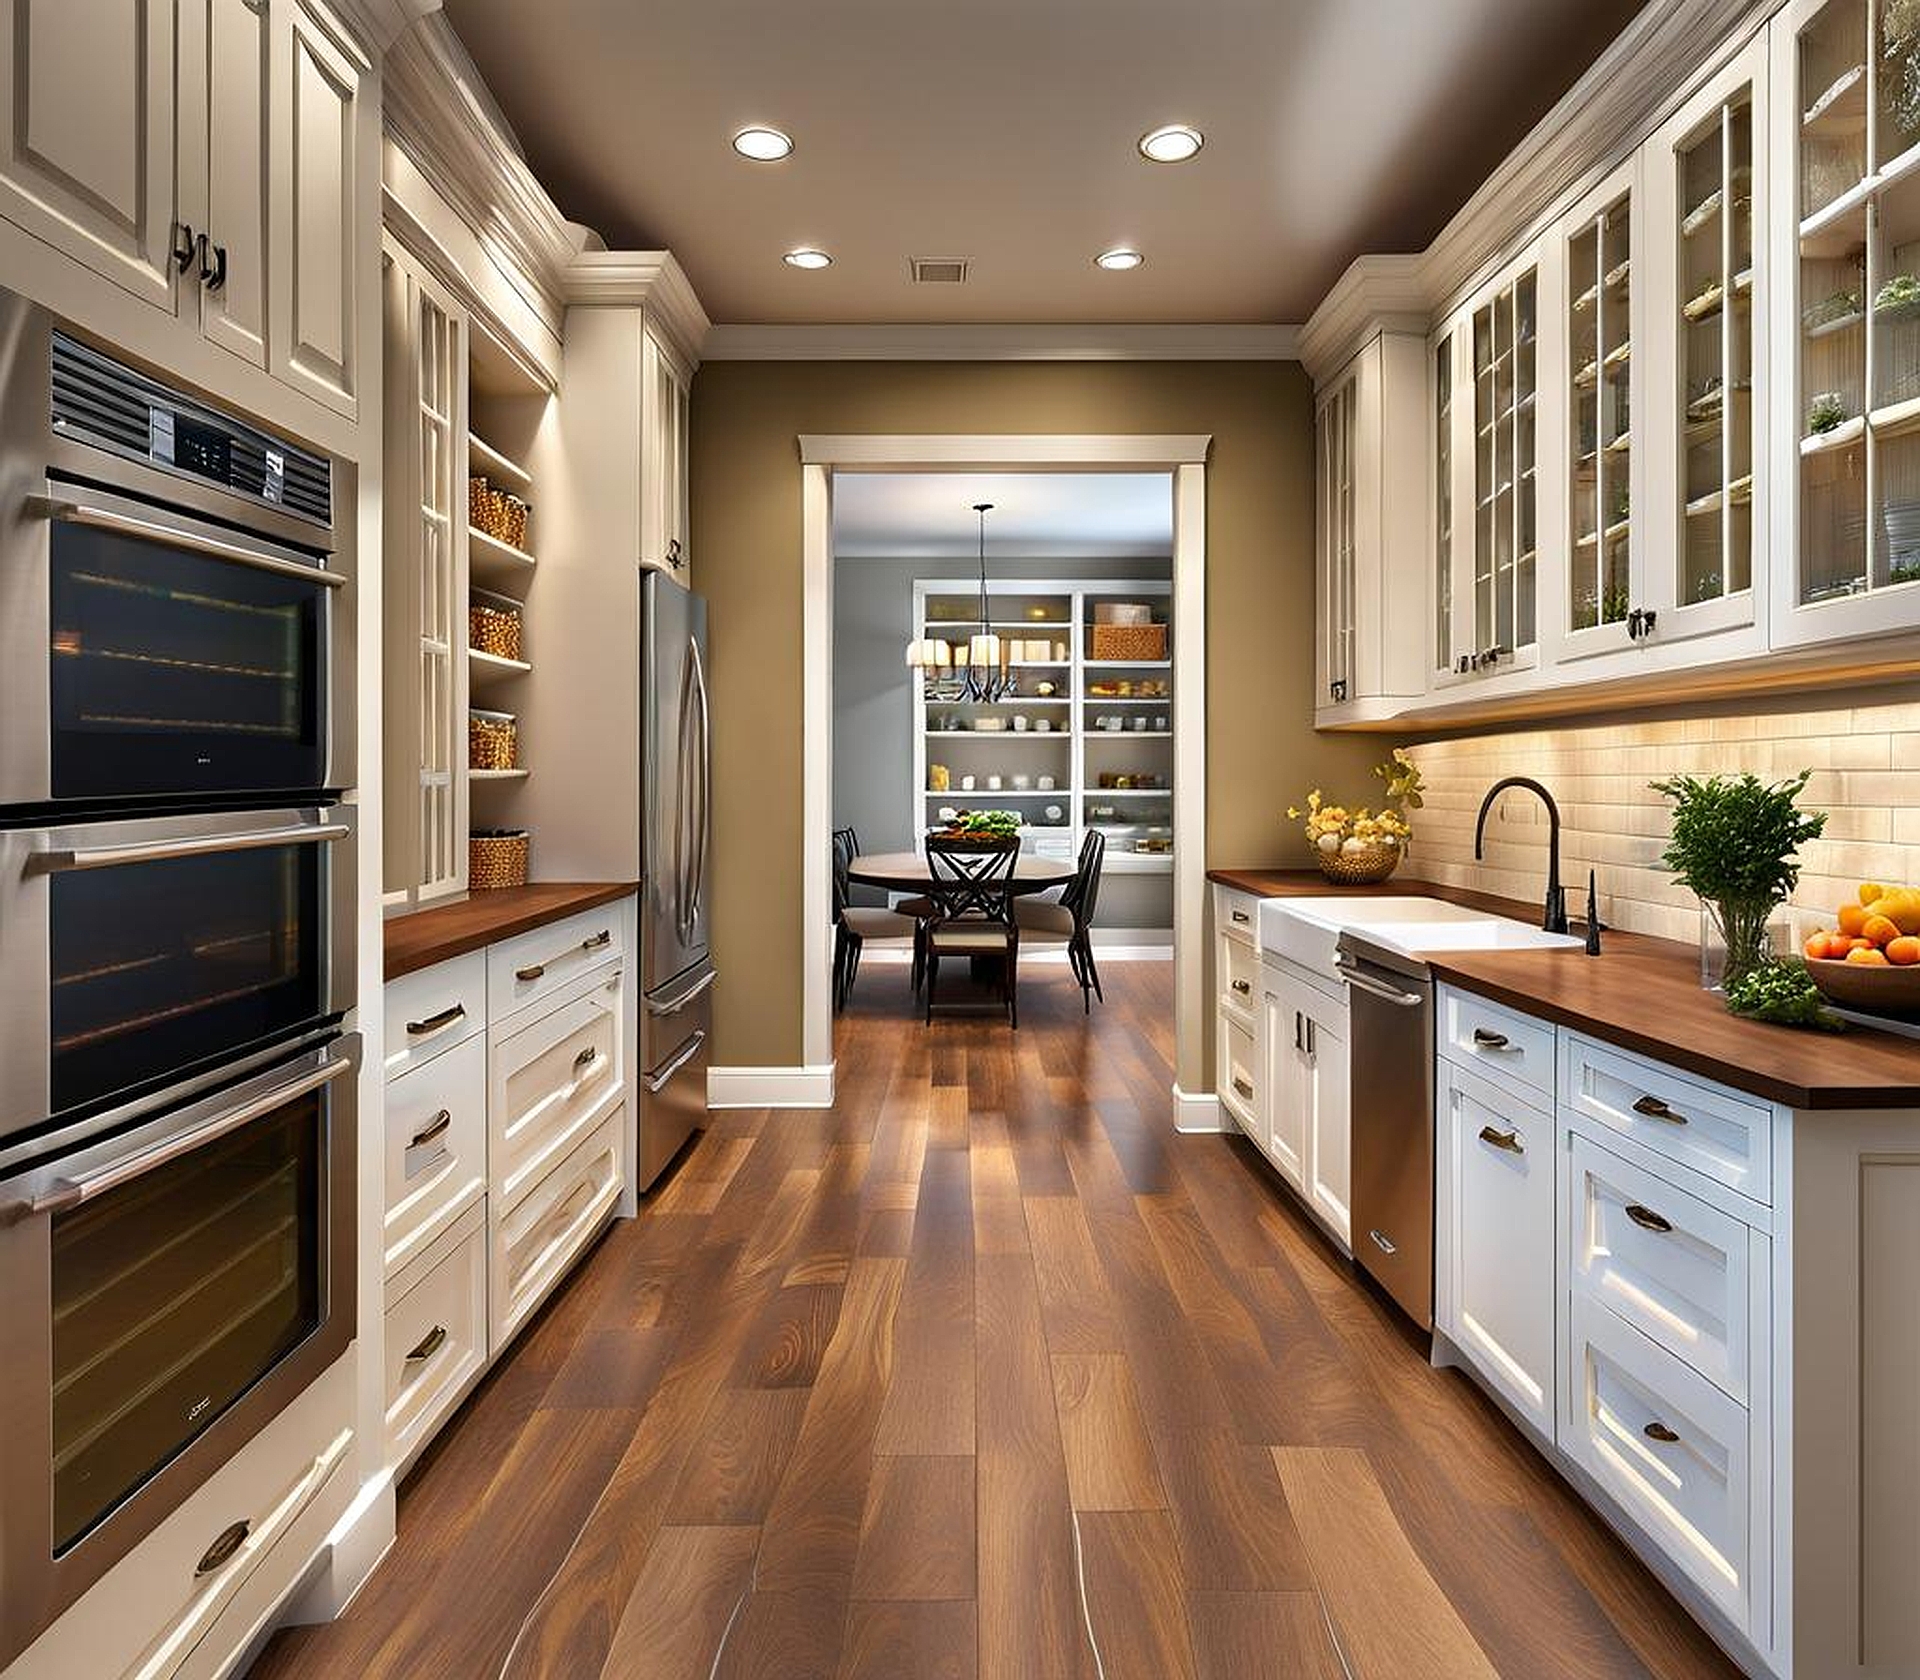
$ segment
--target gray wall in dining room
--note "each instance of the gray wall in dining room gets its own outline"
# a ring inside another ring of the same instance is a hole
[[[903,660],[912,618],[913,586],[920,579],[949,582],[977,574],[967,559],[848,557],[836,558],[833,585],[833,826],[853,826],[867,852],[911,849],[914,842],[912,791],[913,743],[910,674]],[[990,593],[996,582],[1170,579],[1171,558],[1015,559],[996,557],[990,561]],[[1128,915],[1136,888],[1167,887],[1166,877],[1117,877],[1109,871],[1103,884],[1100,923],[1109,926],[1162,926],[1170,919],[1170,910],[1156,907],[1165,892],[1143,894],[1135,914],[1153,907],[1154,919],[1142,923]]]

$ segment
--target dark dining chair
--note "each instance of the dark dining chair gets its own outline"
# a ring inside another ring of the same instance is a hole
[[[933,836],[925,841],[934,914],[925,922],[921,939],[925,954],[926,1020],[931,1023],[936,1003],[941,958],[994,959],[1000,968],[1002,999],[1012,1028],[1017,1030],[1017,961],[1020,931],[1014,916],[1011,882],[1019,853],[1017,845],[983,845],[980,841]]]
[[[911,915],[892,909],[851,904],[849,870],[858,852],[857,836],[850,827],[833,832],[833,894],[835,933],[833,968],[834,1005],[836,1013],[845,1009],[857,975],[861,953],[867,940],[910,939],[914,945],[913,982],[917,997],[921,959],[921,922]]]
[[[1064,945],[1073,975],[1081,987],[1087,1014],[1096,995],[1104,1002],[1091,942],[1091,929],[1101,883],[1105,845],[1105,834],[1096,829],[1087,832],[1080,852],[1076,873],[1057,902],[1041,898],[1015,900],[1014,914],[1023,942],[1043,946]]]

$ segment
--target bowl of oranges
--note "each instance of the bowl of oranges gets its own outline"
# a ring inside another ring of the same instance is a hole
[[[1879,1014],[1920,1018],[1920,889],[1865,883],[1860,887],[1857,902],[1840,906],[1835,927],[1816,932],[1803,943],[1808,970],[1820,991],[1834,1003]]]

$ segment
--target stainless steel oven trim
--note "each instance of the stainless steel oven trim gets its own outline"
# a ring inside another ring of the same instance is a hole
[[[355,785],[356,676],[355,613],[342,604],[356,573],[357,470],[351,461],[332,456],[332,526],[68,434],[52,424],[51,335],[56,328],[133,366],[140,360],[23,298],[0,288],[0,672],[43,674],[39,682],[15,681],[0,712],[0,805],[51,804],[51,733],[45,667],[51,531],[44,509],[48,502],[69,501],[183,534],[255,549],[265,558],[286,559],[319,581],[326,620],[327,661],[321,674],[326,753],[322,788],[340,789]],[[179,382],[164,369],[145,368],[154,377],[177,388]]]
[[[9,1141],[50,1118],[49,879],[72,856],[76,867],[101,867],[146,859],[279,844],[312,836],[328,853],[327,922],[320,930],[322,1015],[341,1015],[355,1002],[355,957],[357,938],[357,847],[330,840],[351,840],[355,829],[355,808],[344,805],[313,809],[159,817],[0,832],[0,977],[4,977],[6,1008],[0,1010],[0,1171],[24,1155],[38,1157],[118,1128],[284,1053],[286,1046],[266,1047],[212,1073],[198,1074],[25,1143]]]
[[[334,590],[347,582],[343,574],[328,571],[313,559],[290,556],[259,542],[240,542],[187,529],[182,522],[133,515],[94,503],[51,497],[29,499],[28,512],[59,523],[67,523],[149,541],[191,553],[313,583]]]
[[[274,1096],[255,1116],[316,1087],[327,1090],[326,1258],[323,1274],[323,1315],[319,1328],[243,1394],[209,1427],[59,1558],[53,1557],[50,1497],[52,1350],[47,1315],[51,1298],[51,1212],[0,1221],[0,1274],[16,1327],[0,1392],[0,1426],[9,1448],[0,1458],[0,1554],[7,1562],[0,1588],[0,1668],[6,1665],[340,1357],[356,1331],[357,1072],[362,1051],[358,1034],[322,1045],[229,1091],[152,1120],[132,1134],[90,1146],[74,1156],[0,1182],[0,1196],[11,1202],[47,1193],[62,1175],[103,1169],[114,1159],[157,1148],[168,1138],[199,1131],[228,1113]]]

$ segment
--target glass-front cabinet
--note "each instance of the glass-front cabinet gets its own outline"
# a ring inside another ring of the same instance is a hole
[[[1782,136],[1793,169],[1782,190],[1792,196],[1793,213],[1777,217],[1782,270],[1794,288],[1790,306],[1781,306],[1776,340],[1789,380],[1781,455],[1796,466],[1787,487],[1791,511],[1777,522],[1773,641],[1779,646],[1911,628],[1920,618],[1920,362],[1920,7],[1911,0],[1800,0],[1775,21],[1772,72],[1791,105],[1791,132]]]

